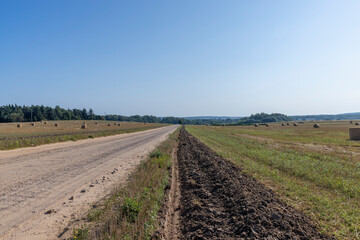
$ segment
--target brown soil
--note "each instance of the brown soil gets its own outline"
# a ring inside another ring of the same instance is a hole
[[[171,183],[168,202],[168,207],[165,218],[164,231],[162,239],[170,239],[175,240],[180,239],[180,231],[179,233],[180,225],[180,196],[181,198],[180,188],[179,173],[177,159],[177,146],[173,152],[172,157],[173,161],[171,175]]]
[[[171,171],[169,171],[169,176],[170,180],[168,184],[165,189],[165,196],[167,196],[164,201],[158,213],[159,226],[157,230],[154,234],[151,239],[171,240],[175,240],[180,239],[180,186],[178,165],[177,161],[177,157],[178,141],[175,147],[172,152],[172,162]]]
[[[230,162],[218,156],[209,148],[188,133],[185,129],[181,129],[179,146],[177,156],[179,167],[181,196],[180,211],[180,225],[181,239],[300,239],[331,239],[319,233],[317,229],[311,222],[309,218],[302,213],[286,205],[272,191],[245,174],[236,166]]]

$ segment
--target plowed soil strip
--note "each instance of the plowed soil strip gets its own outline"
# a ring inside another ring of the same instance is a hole
[[[320,234],[317,229],[305,215],[281,202],[275,194],[264,186],[245,174],[236,166],[230,162],[218,156],[209,148],[188,133],[185,129],[181,129],[179,147],[177,156],[179,165],[181,198],[180,229],[183,239],[300,239],[331,239],[328,237]]]

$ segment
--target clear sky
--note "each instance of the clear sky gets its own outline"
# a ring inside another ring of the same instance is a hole
[[[187,116],[212,115],[243,116],[259,112],[278,112],[291,115],[306,114],[360,112],[360,1],[336,0],[284,1],[223,0],[140,1],[46,0],[41,1],[33,0],[2,0],[0,6],[0,105],[6,104],[60,106],[66,108],[92,108],[98,114],[110,113],[127,115],[140,114],[151,114],[159,116]]]

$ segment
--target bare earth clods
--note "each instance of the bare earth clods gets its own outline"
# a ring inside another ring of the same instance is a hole
[[[300,239],[331,239],[328,237],[320,234],[317,229],[304,214],[288,206],[279,200],[273,192],[252,178],[243,173],[240,169],[230,162],[218,156],[209,148],[188,133],[185,129],[181,129],[179,147],[177,156],[179,166],[181,193],[180,231],[183,239]]]

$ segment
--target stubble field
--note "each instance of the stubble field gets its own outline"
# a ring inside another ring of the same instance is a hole
[[[165,124],[150,123],[128,122],[102,121],[94,121],[96,120],[85,121],[88,128],[82,129],[81,127],[84,121],[80,120],[76,120],[74,121],[53,121],[39,122],[35,122],[35,126],[32,126],[30,122],[18,123],[0,123],[0,150],[14,149],[16,148],[41,145],[50,143],[67,141],[71,140],[74,141],[82,139],[125,133],[147,130],[164,126]],[[17,124],[21,124],[21,128],[17,127]],[[57,122],[58,126],[54,126]]]

